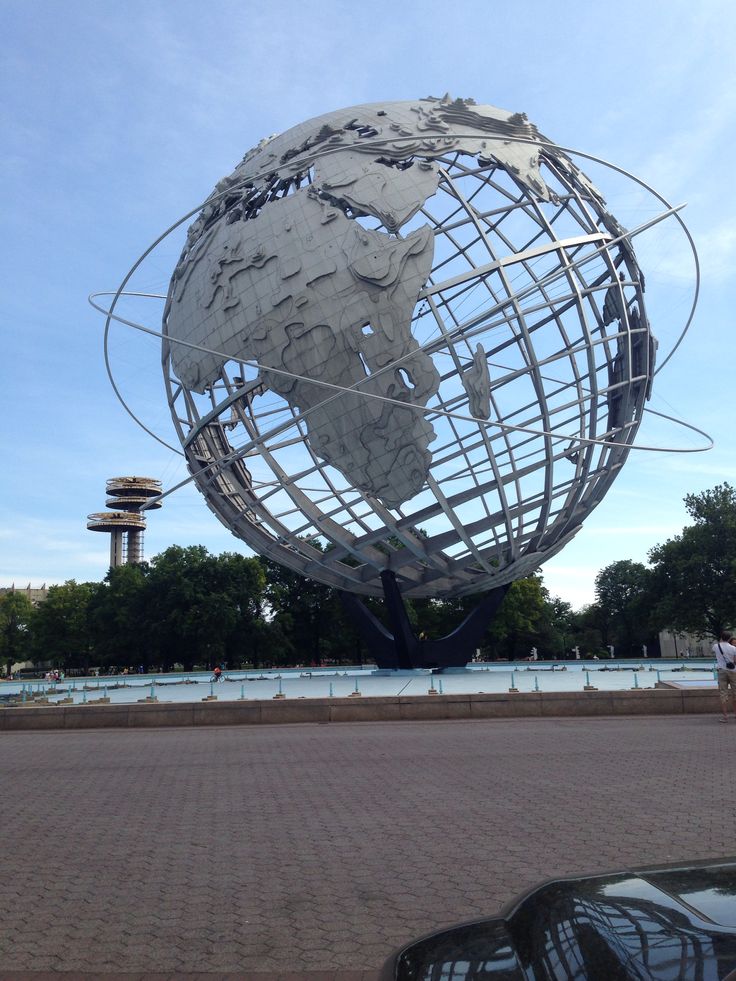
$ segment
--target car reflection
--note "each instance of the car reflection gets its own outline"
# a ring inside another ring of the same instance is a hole
[[[382,975],[383,981],[552,981],[682,981],[736,981],[736,861],[730,860],[673,868],[654,868],[586,878],[548,882],[513,904],[504,914],[490,919],[468,923],[431,935],[409,945],[389,960]]]

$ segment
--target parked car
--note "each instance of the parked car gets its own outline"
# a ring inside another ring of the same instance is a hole
[[[412,942],[388,959],[380,981],[585,981],[664,981],[668,979],[713,979],[717,981],[736,981],[736,858],[683,866],[661,866],[580,878],[549,881],[520,898],[495,917],[463,923]]]

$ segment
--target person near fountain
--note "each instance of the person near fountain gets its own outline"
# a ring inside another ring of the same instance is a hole
[[[719,640],[714,643],[712,648],[716,661],[718,686],[721,705],[721,723],[728,723],[728,703],[730,694],[732,712],[736,719],[736,647],[732,642],[732,633],[724,631],[720,636]]]

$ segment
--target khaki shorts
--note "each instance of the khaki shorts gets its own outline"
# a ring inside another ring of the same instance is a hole
[[[728,701],[730,687],[731,698],[736,702],[736,670],[730,670],[718,668],[717,673],[718,688],[721,700],[724,704]]]

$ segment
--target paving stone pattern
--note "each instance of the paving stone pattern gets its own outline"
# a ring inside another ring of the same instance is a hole
[[[394,948],[428,931],[468,918],[491,915],[514,896],[547,878],[655,863],[686,861],[733,854],[735,724],[719,725],[714,715],[657,718],[531,719],[120,731],[19,732],[0,735],[0,826],[3,844],[0,883],[0,978],[41,978],[28,972],[125,979],[232,978],[368,981]]]

